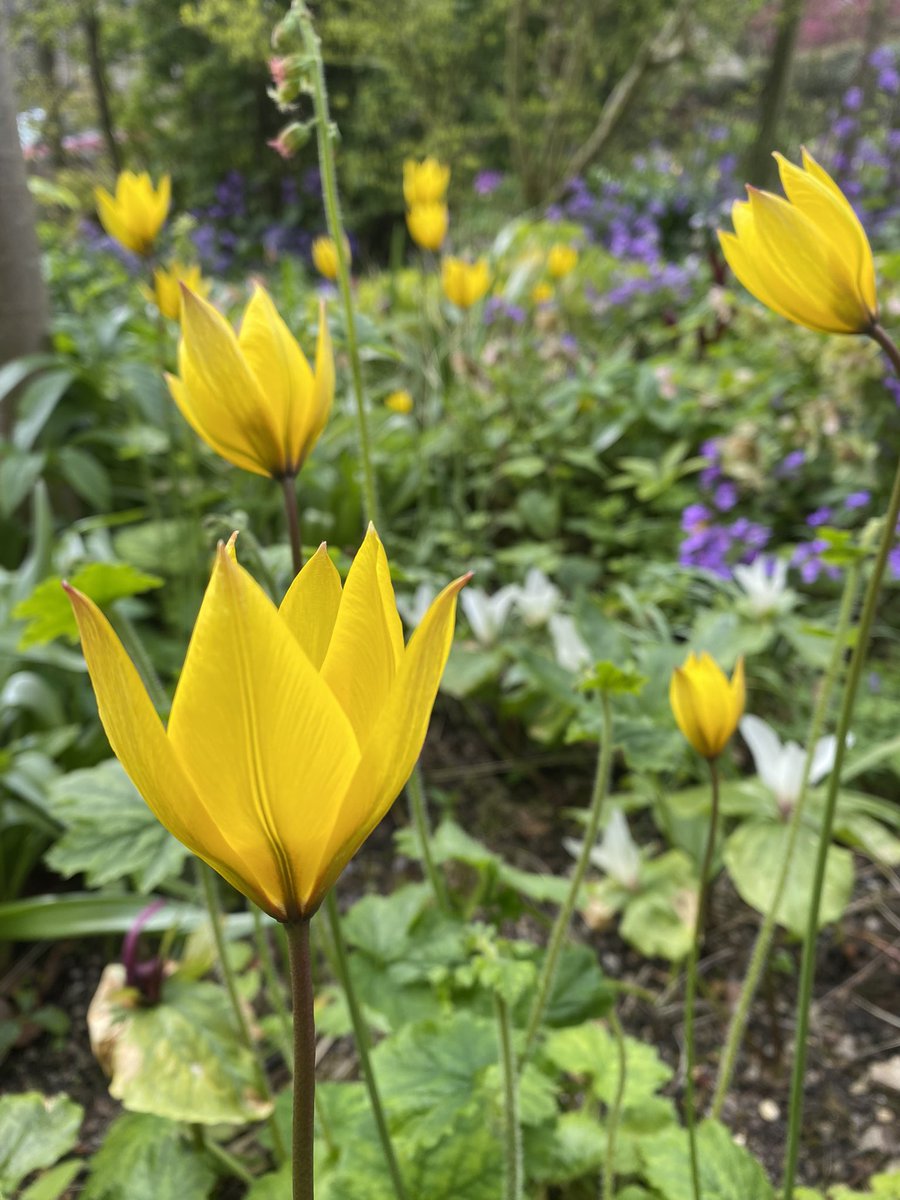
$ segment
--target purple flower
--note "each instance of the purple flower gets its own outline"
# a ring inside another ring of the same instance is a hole
[[[832,508],[824,506],[813,511],[806,519],[806,524],[814,528],[827,524],[832,515]]]
[[[863,490],[849,494],[844,501],[844,507],[852,510],[864,507],[869,504],[871,497],[869,491]]]
[[[892,371],[884,377],[884,384],[887,389],[894,397],[896,403],[900,406],[900,380]]]
[[[851,136],[856,130],[858,122],[853,116],[845,115],[835,120],[832,127],[834,135],[841,141],[845,140]]]
[[[495,170],[485,170],[478,173],[475,177],[473,185],[475,193],[480,196],[489,196],[503,183],[504,177],[502,172]]]
[[[868,59],[869,66],[878,71],[884,70],[893,66],[895,61],[894,51],[889,47],[883,46],[874,50],[870,55]]]
[[[806,460],[805,450],[799,449],[789,453],[781,462],[777,469],[777,473],[782,476],[788,476],[797,472],[804,464]]]
[[[713,498],[716,508],[722,511],[728,511],[736,505],[738,498],[738,494],[736,486],[731,481],[725,481],[716,487]]]
[[[895,95],[900,89],[900,75],[895,68],[891,66],[879,72],[877,79],[877,86],[883,91],[891,95]]]
[[[858,111],[861,107],[863,99],[863,94],[861,88],[857,86],[851,86],[845,93],[843,99],[843,105],[849,111],[853,112]]]
[[[704,505],[699,503],[687,506],[682,513],[682,528],[687,531],[693,531],[696,527],[709,521],[712,515],[711,511]]]

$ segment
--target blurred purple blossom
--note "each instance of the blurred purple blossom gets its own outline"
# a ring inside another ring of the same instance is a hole
[[[844,508],[852,510],[864,507],[868,505],[871,499],[871,494],[865,490],[862,490],[848,494],[844,501]]]
[[[778,465],[775,472],[780,476],[789,476],[795,474],[806,463],[806,454],[804,450],[798,449],[787,454],[783,460]]]
[[[843,105],[848,111],[855,112],[861,108],[863,100],[863,96],[862,89],[858,86],[852,86],[844,93],[843,100]]]
[[[815,528],[827,524],[830,520],[832,516],[832,508],[824,506],[813,511],[806,519],[806,524],[811,527]]]
[[[503,182],[505,177],[503,173],[497,170],[488,169],[479,172],[475,177],[473,187],[476,194],[483,197],[491,195]]]

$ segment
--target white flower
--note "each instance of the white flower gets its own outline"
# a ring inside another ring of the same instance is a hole
[[[593,663],[593,656],[590,650],[578,632],[572,617],[554,612],[549,619],[548,626],[553,642],[556,661],[564,669],[573,673],[578,673]]]
[[[424,582],[420,583],[412,597],[398,595],[396,599],[398,610],[407,626],[412,629],[417,628],[431,604],[437,593],[433,585]]]
[[[492,646],[501,631],[519,589],[514,586],[506,586],[490,597],[481,589],[469,587],[463,590],[460,597],[461,604],[476,640],[484,646]]]
[[[558,607],[561,597],[559,590],[539,568],[533,567],[527,571],[524,587],[516,588],[515,604],[526,625],[535,627],[545,624]]]
[[[616,807],[612,809],[601,843],[590,850],[590,862],[629,890],[635,890],[639,882],[641,859],[639,848],[632,838],[627,821],[620,808]],[[572,839],[566,839],[564,843],[568,851],[576,857],[580,854],[583,844]]]
[[[798,799],[802,785],[806,751],[795,742],[782,743],[775,732],[766,722],[752,715],[745,715],[739,723],[740,731],[751,752],[759,779],[773,794],[782,812],[789,812]],[[814,748],[809,777],[809,785],[814,785],[827,776],[834,766],[836,751],[836,737],[829,735],[819,740]]]
[[[738,565],[733,568],[734,577],[746,596],[745,606],[755,617],[766,618],[791,610],[796,602],[796,593],[787,587],[788,560],[772,557],[758,556],[751,565]]]

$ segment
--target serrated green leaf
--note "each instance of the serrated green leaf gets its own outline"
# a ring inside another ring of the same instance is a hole
[[[163,880],[177,876],[188,852],[155,818],[117,761],[113,758],[92,768],[76,771],[55,780],[48,791],[47,808],[65,827],[64,833],[45,856],[47,864],[66,878],[83,872],[88,886],[97,887],[128,877],[133,878],[138,892],[147,893]]]
[[[19,603],[13,611],[13,618],[28,621],[20,641],[21,648],[45,643],[63,635],[73,641],[77,639],[77,627],[70,603],[61,585],[61,577],[53,576],[41,582],[29,597]],[[118,599],[139,594],[163,586],[163,580],[157,576],[145,574],[126,563],[94,563],[79,569],[70,579],[72,585],[95,601],[101,607]]]
[[[174,1122],[152,1115],[125,1113],[111,1125],[100,1149],[91,1159],[91,1173],[81,1200],[205,1200],[211,1193],[216,1177],[208,1161],[190,1146],[181,1127]]]
[[[596,954],[591,948],[583,945],[567,945],[561,954],[554,982],[545,1010],[544,1023],[550,1027],[563,1027],[601,1016],[608,1012],[614,1002],[615,994],[598,963]]]
[[[83,1115],[83,1108],[64,1095],[46,1096],[37,1091],[0,1096],[0,1194],[15,1191],[22,1180],[33,1171],[51,1166],[75,1146]]]
[[[705,1120],[697,1128],[697,1142],[701,1192],[705,1200],[772,1200],[773,1191],[759,1163],[749,1152],[736,1144],[725,1126],[711,1120]],[[693,1200],[693,1193],[687,1133],[679,1128],[665,1129],[642,1143],[641,1150],[647,1182],[669,1200]]]
[[[539,1131],[538,1136],[525,1137],[525,1156],[528,1175],[538,1183],[562,1185],[589,1174],[598,1175],[606,1156],[607,1132],[591,1116],[583,1112],[564,1113],[552,1128]]]
[[[573,1076],[587,1078],[592,1093],[607,1106],[613,1102],[619,1083],[619,1051],[614,1037],[604,1025],[598,1022],[590,1022],[574,1027],[555,1031],[549,1035],[543,1047],[544,1056],[559,1069]],[[623,1106],[627,1109],[650,1099],[672,1077],[672,1071],[660,1058],[654,1047],[627,1036],[625,1040],[626,1072]]]

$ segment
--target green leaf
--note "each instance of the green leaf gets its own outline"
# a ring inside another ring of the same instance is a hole
[[[75,1146],[83,1116],[83,1108],[64,1095],[45,1096],[37,1091],[0,1096],[0,1194],[15,1191],[23,1179],[33,1171],[51,1166]]]
[[[195,522],[187,518],[170,518],[145,522],[122,529],[114,537],[114,545],[117,556],[143,570],[171,577],[197,568],[196,554],[197,534]]]
[[[43,453],[29,454],[13,449],[0,461],[0,516],[9,517],[30,493],[44,469],[47,456]]]
[[[207,1200],[215,1182],[215,1173],[205,1158],[190,1147],[181,1128],[173,1122],[156,1116],[125,1113],[111,1125],[100,1149],[91,1159],[91,1174],[81,1200]]]
[[[125,894],[70,894],[63,895],[49,894],[11,901],[0,905],[0,941],[36,941],[127,932],[154,897]],[[209,919],[205,909],[195,905],[167,900],[165,907],[152,915],[145,927],[148,932],[172,929],[188,930],[196,928]],[[247,932],[252,928],[249,914],[236,914],[225,919],[229,927]]]
[[[543,1053],[556,1067],[570,1075],[587,1078],[593,1094],[606,1105],[613,1103],[619,1083],[619,1051],[614,1037],[602,1023],[591,1022],[570,1028],[556,1031],[548,1037],[543,1047]],[[672,1077],[672,1071],[660,1058],[654,1047],[632,1038],[625,1037],[626,1074],[623,1104],[625,1109],[637,1105],[653,1096]]]
[[[109,509],[112,503],[111,482],[107,471],[97,458],[84,450],[73,446],[65,446],[57,453],[57,459],[61,473],[76,493],[101,512]]]
[[[57,1200],[69,1187],[84,1165],[83,1161],[79,1159],[69,1159],[59,1163],[45,1172],[33,1183],[21,1193],[20,1200]]]
[[[567,945],[560,956],[555,979],[545,1010],[544,1023],[551,1027],[563,1027],[603,1015],[608,1012],[616,996],[600,968],[595,952],[589,947],[582,945]]]
[[[701,1192],[705,1200],[773,1200],[773,1190],[757,1160],[746,1150],[736,1144],[725,1126],[711,1120],[705,1120],[697,1128],[697,1142]],[[666,1129],[643,1142],[641,1150],[647,1182],[669,1200],[693,1200],[693,1194],[687,1133],[683,1129]]]
[[[688,954],[693,938],[692,917],[696,907],[697,887],[686,883],[682,888],[674,892],[667,890],[644,890],[627,904],[619,928],[620,935],[646,957],[663,957],[672,962],[679,962]]]
[[[129,1110],[199,1124],[241,1124],[266,1117],[271,1111],[271,1103],[259,1094],[254,1058],[241,1039],[226,990],[214,983],[170,978],[164,983],[161,1003],[148,1008],[136,1008],[129,992],[124,991],[125,969],[118,963],[106,967],[92,1005],[92,1043],[101,1047],[98,1055],[111,1077],[109,1093]]]
[[[20,640],[21,648],[48,642],[62,635],[76,641],[78,632],[70,601],[61,585],[61,577],[53,576],[40,583],[29,597],[18,604],[12,614],[14,618],[29,620]],[[160,577],[145,574],[124,563],[94,563],[79,569],[70,579],[71,584],[95,601],[101,607],[116,600],[145,592],[164,585]]]
[[[138,891],[147,893],[165,879],[177,876],[188,852],[155,818],[117,761],[111,759],[92,768],[72,772],[55,780],[49,790],[47,801],[49,811],[65,826],[65,831],[46,856],[47,864],[66,878],[82,872],[89,887],[97,887],[131,876]]]
[[[742,899],[761,913],[766,913],[771,903],[777,879],[788,846],[789,828],[783,823],[748,821],[739,827],[727,840],[724,853],[725,864]],[[818,844],[817,832],[804,825],[799,829],[792,861],[777,918],[778,922],[800,938],[805,934]],[[854,880],[853,857],[847,849],[831,846],[828,853],[819,919],[820,927],[840,918],[849,902]]]
[[[75,377],[75,373],[69,366],[44,371],[29,382],[20,393],[17,402],[17,417],[13,432],[12,442],[18,449],[26,451],[30,450],[44,426]]]
[[[538,1183],[562,1185],[589,1174],[596,1175],[602,1167],[606,1156],[607,1144],[607,1132],[591,1116],[583,1112],[564,1113],[552,1129],[540,1131],[536,1138],[525,1137],[525,1154],[527,1174]]]
[[[595,665],[588,676],[579,682],[579,689],[583,691],[599,691],[611,694],[639,694],[648,681],[647,677],[631,668],[621,668],[609,661],[601,661]]]

